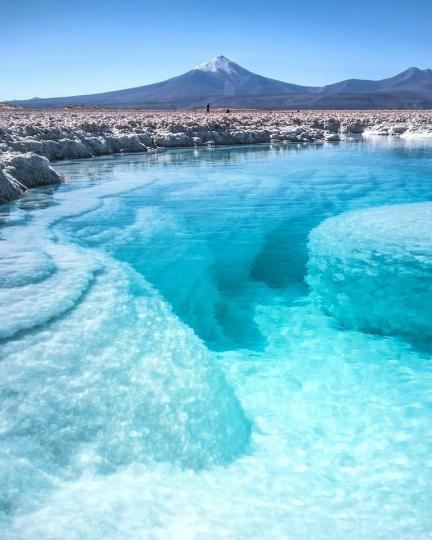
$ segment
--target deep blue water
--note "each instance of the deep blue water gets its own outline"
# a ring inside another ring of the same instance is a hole
[[[420,345],[402,335],[351,328],[315,303],[310,291],[308,234],[327,218],[349,211],[391,204],[430,201],[432,193],[432,143],[381,140],[330,145],[235,147],[117,156],[56,164],[68,181],[59,188],[32,189],[20,202],[0,208],[0,460],[0,532],[6,539],[260,539],[424,539],[432,537],[431,491],[432,485],[432,366],[427,335]],[[392,314],[405,307],[393,302]]]

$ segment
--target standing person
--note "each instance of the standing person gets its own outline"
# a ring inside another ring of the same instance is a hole
[[[208,103],[206,108],[206,112],[209,113],[210,111],[210,103]]]

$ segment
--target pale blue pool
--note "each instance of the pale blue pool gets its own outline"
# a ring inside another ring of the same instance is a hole
[[[432,143],[382,139],[318,146],[264,146],[171,151],[151,154],[117,156],[56,164],[68,181],[59,188],[31,190],[21,202],[0,207],[0,537],[10,540],[213,539],[265,540],[296,539],[426,539],[432,537],[432,371],[430,339],[418,330],[413,338],[385,331],[357,331],[323,311],[310,293],[308,234],[327,218],[355,209],[432,200]],[[392,302],[392,316],[405,305]],[[427,274],[421,286],[432,287]]]

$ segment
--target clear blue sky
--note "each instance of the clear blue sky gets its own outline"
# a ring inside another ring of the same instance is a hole
[[[221,53],[254,72],[289,82],[312,85],[321,85],[353,77],[378,79],[393,75],[411,66],[432,68],[432,0],[233,0],[229,1],[161,0],[104,0],[0,0],[0,99],[62,96],[119,89],[157,82],[181,73]]]

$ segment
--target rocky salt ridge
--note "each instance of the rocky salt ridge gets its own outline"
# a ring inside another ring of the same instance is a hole
[[[0,152],[0,203],[8,202],[21,197],[29,188],[42,185],[55,184],[61,182],[62,176],[55,171],[49,164],[49,160],[45,157],[29,152],[20,153],[16,152]]]
[[[161,148],[267,143],[281,144],[288,143],[316,143],[333,142],[349,138],[352,134],[400,136],[408,138],[432,136],[432,111],[286,111],[270,112],[262,111],[226,113],[123,111],[64,110],[46,111],[2,110],[0,114],[0,202],[6,202],[20,197],[29,187],[60,182],[62,177],[49,165],[49,161],[66,159],[85,158],[122,152],[142,152]]]

